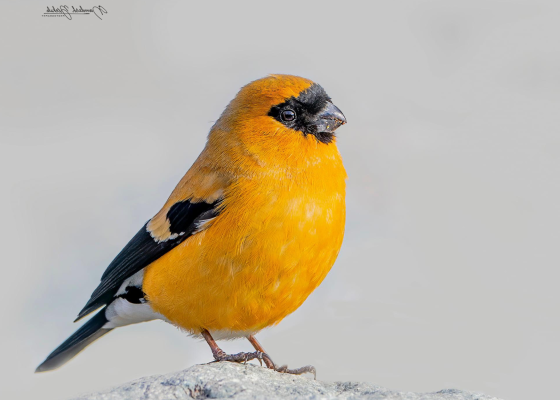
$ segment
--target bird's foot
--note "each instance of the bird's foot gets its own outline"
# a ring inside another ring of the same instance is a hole
[[[235,354],[228,354],[220,349],[217,351],[213,352],[213,354],[215,361],[227,361],[241,363],[245,363],[252,360],[257,359],[262,367],[262,361],[264,360],[267,367],[271,362],[273,366],[272,361],[268,355],[260,351],[250,352],[242,352]]]
[[[314,366],[308,365],[300,368],[294,369],[290,369],[285,365],[278,367],[275,364],[270,358],[264,351],[264,349],[254,335],[249,335],[247,338],[256,350],[263,352],[267,356],[263,359],[267,367],[281,373],[285,373],[299,375],[305,373],[312,373],[314,376],[315,381],[316,379],[316,370]]]
[[[241,363],[246,363],[257,358],[262,367],[263,360],[268,368],[278,372],[283,373],[298,375],[305,373],[312,373],[316,380],[316,370],[314,366],[309,365],[294,369],[289,369],[287,365],[277,367],[272,360],[267,354],[260,351],[250,352],[242,352],[235,354],[228,354],[220,349],[212,354],[216,362],[225,361]]]

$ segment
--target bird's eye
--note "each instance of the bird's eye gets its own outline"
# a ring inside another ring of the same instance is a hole
[[[295,112],[291,110],[285,110],[281,113],[281,117],[283,121],[291,121],[295,120],[296,116]]]

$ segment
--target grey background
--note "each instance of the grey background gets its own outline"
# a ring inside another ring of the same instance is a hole
[[[108,263],[135,232],[159,207],[201,150],[213,121],[241,86],[268,73],[293,73],[321,83],[350,121],[339,133],[339,147],[349,174],[347,231],[340,257],[324,283],[300,309],[277,326],[261,333],[260,339],[277,361],[297,366],[313,362],[321,380],[364,380],[397,390],[430,391],[451,387],[481,391],[508,399],[549,398],[557,388],[560,326],[558,310],[560,127],[560,10],[556,2],[518,1],[308,2],[136,2],[102,3],[109,12],[101,22],[92,16],[76,16],[73,21],[41,17],[48,2],[3,3],[0,14],[0,172],[2,324],[0,346],[0,398],[58,399],[108,387],[149,374],[169,372],[212,359],[206,344],[186,337],[179,330],[161,322],[142,324],[114,331],[57,372],[33,376],[33,370],[49,352],[77,328],[71,321],[86,301]],[[248,342],[223,342],[227,351],[249,350]]]

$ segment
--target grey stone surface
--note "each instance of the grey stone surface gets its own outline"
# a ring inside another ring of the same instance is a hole
[[[145,377],[107,391],[80,397],[74,400],[139,400],[196,399],[234,399],[239,400],[254,399],[345,399],[349,400],[360,399],[383,400],[500,400],[494,397],[452,389],[447,389],[433,393],[396,392],[367,383],[343,382],[330,383],[312,380],[312,377],[296,376],[278,373],[253,364],[242,365],[226,362],[194,366],[183,371],[166,375]]]

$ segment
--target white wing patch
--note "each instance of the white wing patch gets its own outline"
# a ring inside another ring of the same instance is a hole
[[[142,269],[124,281],[122,285],[120,287],[115,296],[120,296],[126,293],[126,288],[130,286],[133,286],[141,288],[142,286],[144,274],[144,269]]]
[[[105,315],[108,321],[102,328],[109,329],[152,320],[157,319],[167,320],[164,316],[152,310],[151,306],[147,302],[137,303],[132,303],[122,297],[117,297],[127,294],[127,287],[134,287],[141,288],[143,282],[144,268],[123,282],[116,294],[117,298],[109,305],[105,311]]]
[[[109,329],[158,319],[167,320],[164,316],[152,310],[149,303],[132,304],[123,298],[117,298],[106,309],[105,314],[108,321],[103,327],[105,329]]]

